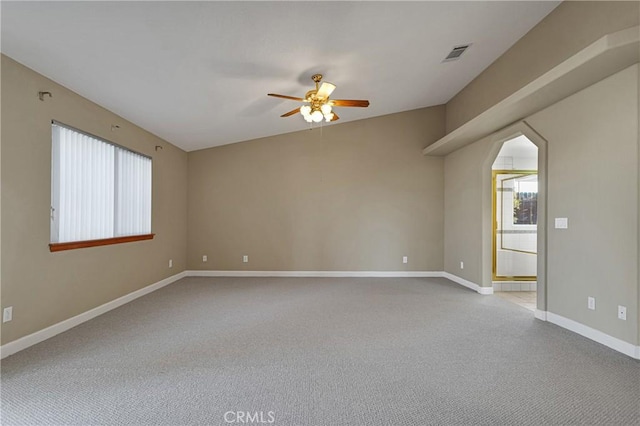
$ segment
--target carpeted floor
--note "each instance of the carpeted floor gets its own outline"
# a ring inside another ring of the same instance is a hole
[[[534,320],[532,312],[497,297],[483,296],[443,279],[411,278],[186,278],[2,361],[2,425],[197,425],[260,424],[295,425],[572,425],[577,424],[640,425],[640,362],[549,323]]]

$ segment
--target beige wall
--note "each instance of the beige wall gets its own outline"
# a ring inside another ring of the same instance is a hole
[[[634,65],[527,118],[527,123],[547,141],[548,201],[546,300],[548,311],[576,321],[633,344],[638,343],[638,166],[638,66]],[[497,142],[487,138],[450,154],[445,159],[445,270],[476,283],[482,283],[484,273],[491,270],[490,257],[482,258],[481,235],[491,223],[483,223],[480,214],[468,217],[468,212],[480,213],[489,206],[482,193],[490,190],[486,184]],[[569,217],[569,230],[553,230],[553,217]],[[617,320],[617,304],[627,306],[628,321]],[[587,310],[587,296],[595,296],[597,301],[597,311]],[[459,270],[459,260],[465,260],[465,270]]]
[[[2,55],[1,70],[2,97],[1,138],[1,171],[2,191],[1,196],[2,240],[1,277],[2,307],[13,306],[13,321],[2,324],[2,344],[6,343],[64,320],[184,270],[186,249],[186,211],[187,157],[186,153],[93,103]],[[51,119],[62,122],[153,157],[153,206],[152,229],[156,235],[155,240],[51,253],[48,248],[50,229],[49,215],[51,183]],[[53,92],[53,98],[40,102],[36,93],[43,90]],[[116,132],[111,132],[111,123],[122,127]],[[170,257],[174,263],[173,269],[167,268]],[[164,148],[156,153],[155,145],[160,145]]]
[[[425,141],[434,141],[444,135],[444,108],[440,106],[298,132],[219,147],[189,153],[188,240],[188,269],[216,270],[443,270],[443,159],[424,157],[420,153]],[[249,255],[249,263],[242,263],[242,255]],[[409,256],[409,264],[402,264],[403,255]],[[208,255],[208,263],[202,263],[202,255]]]
[[[456,151],[445,157],[444,204],[445,217],[444,264],[444,270],[479,285],[483,285],[483,250],[482,239],[483,173],[487,173],[484,160],[489,156],[493,143],[489,140],[483,140]],[[460,269],[460,262],[464,262],[464,268]]]
[[[640,21],[640,3],[633,1],[614,2],[610,1],[566,1],[561,4],[446,104],[446,129],[450,132],[510,95],[563,61],[606,34],[638,25]]]
[[[584,90],[528,118],[527,122],[548,141],[548,215],[551,225],[548,232],[547,261],[547,305],[549,311],[574,320],[631,343],[637,342],[638,332],[638,167],[638,66],[635,65]],[[554,217],[568,217],[570,227],[566,230],[553,229]],[[617,305],[627,305],[627,322],[617,319]],[[596,298],[596,311],[587,310],[586,302],[588,295]]]

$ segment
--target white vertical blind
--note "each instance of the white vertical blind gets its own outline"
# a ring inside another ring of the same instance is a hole
[[[130,151],[118,149],[116,154],[117,186],[116,217],[116,225],[115,236],[142,234],[147,234],[151,232],[151,185],[147,184],[151,179],[151,161],[146,157]]]
[[[151,159],[85,134],[54,123],[52,127],[52,211],[51,242],[56,243],[99,239],[130,235],[149,234],[151,229]]]

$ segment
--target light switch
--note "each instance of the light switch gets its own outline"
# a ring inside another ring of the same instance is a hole
[[[568,218],[555,218],[555,228],[558,229],[567,229],[568,227]]]

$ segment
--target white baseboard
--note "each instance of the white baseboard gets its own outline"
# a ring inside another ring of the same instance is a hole
[[[536,311],[536,318],[542,319],[583,336],[617,351],[622,353],[635,359],[640,359],[640,347],[619,339],[575,321],[551,312]]]
[[[493,287],[483,287],[477,284],[447,272],[442,272],[441,276],[462,285],[475,291],[483,295],[493,295]]]
[[[4,358],[70,329],[87,321],[145,295],[172,283],[186,276],[186,271],[177,274],[111,301],[78,315],[16,340],[8,343],[0,347],[0,358]]]
[[[534,317],[543,321],[547,321],[547,313],[546,311],[542,311],[538,309],[536,309],[534,313]]]
[[[449,273],[441,271],[252,271],[230,270],[190,270],[186,272],[187,276],[196,277],[439,277],[446,278],[473,290],[483,295],[489,295],[493,294],[493,287],[482,287],[474,283]]]
[[[187,276],[204,277],[442,277],[442,271],[260,271],[226,270],[186,270]]]

